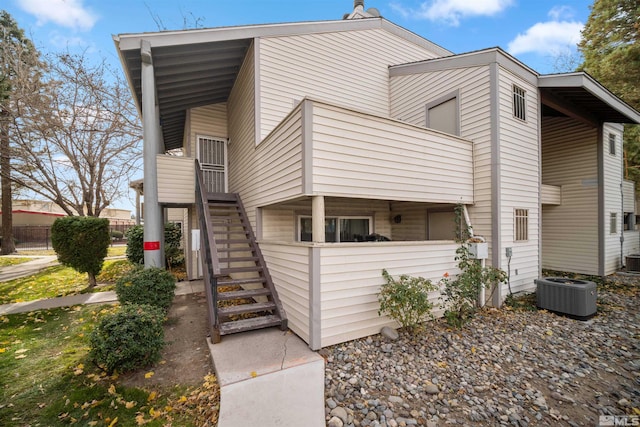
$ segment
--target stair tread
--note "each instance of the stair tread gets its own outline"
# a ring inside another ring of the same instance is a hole
[[[262,302],[256,303],[235,305],[224,307],[219,307],[218,310],[219,316],[226,316],[237,315],[245,313],[259,312],[269,310],[275,310],[275,304],[270,301],[267,302]]]
[[[260,259],[257,257],[224,257],[219,258],[219,263],[227,263],[242,262],[257,261]]]
[[[263,270],[263,266],[252,266],[248,267],[239,267],[221,268],[220,271],[221,274],[235,273],[250,272],[259,272]]]
[[[263,277],[256,277],[258,278],[236,279],[226,279],[218,280],[217,283],[218,286],[239,285],[256,283],[265,283],[266,279]]]
[[[279,316],[273,315],[269,315],[267,316],[259,317],[229,322],[221,323],[219,327],[221,335],[225,335],[240,332],[269,327],[278,326],[282,325],[282,320]]]
[[[217,292],[218,300],[229,300],[247,298],[251,298],[257,296],[265,296],[271,293],[269,289],[265,288],[258,289],[251,289],[234,291],[224,292]]]
[[[247,239],[227,239],[217,240],[216,238],[216,243],[219,244],[242,244],[240,243],[249,244],[251,240]]]
[[[218,247],[216,248],[218,252],[254,252],[253,248],[247,247],[234,247],[226,248],[222,247]]]

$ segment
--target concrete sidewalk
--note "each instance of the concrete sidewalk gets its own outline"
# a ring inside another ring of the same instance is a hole
[[[2,267],[0,270],[0,282],[3,282],[35,274],[44,269],[59,264],[56,256],[32,256],[10,255],[6,255],[5,258],[35,258],[31,261],[30,261],[14,265]]]
[[[117,302],[117,297],[115,291],[107,291],[105,292],[100,292],[45,299],[16,303],[0,305],[0,315],[14,314],[44,309],[49,309],[84,304],[98,304],[113,303]],[[204,286],[202,281],[187,282],[178,282],[177,285],[175,295],[184,295],[199,292],[204,292]]]
[[[297,426],[312,427],[325,427],[324,398],[324,359],[312,350],[297,336],[290,331],[282,331],[277,328],[269,328],[225,336],[219,344],[209,344],[220,389],[221,397],[218,427],[244,427],[248,426],[283,427]]]

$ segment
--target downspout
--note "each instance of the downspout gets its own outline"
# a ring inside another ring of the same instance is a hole
[[[620,183],[621,199],[621,218],[620,225],[621,223],[620,240],[620,265],[621,269],[625,267],[624,258],[624,230],[625,224],[624,201],[624,157],[623,146],[620,151],[621,155],[621,173],[620,177],[621,181]]]

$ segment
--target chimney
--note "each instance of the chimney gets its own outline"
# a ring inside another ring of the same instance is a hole
[[[364,8],[364,0],[354,0],[354,8],[355,10],[358,6],[362,6],[360,7]]]

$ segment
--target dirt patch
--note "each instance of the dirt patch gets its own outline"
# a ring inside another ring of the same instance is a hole
[[[175,297],[169,312],[167,321],[164,328],[166,344],[162,352],[161,361],[155,366],[146,370],[137,371],[120,377],[121,383],[126,386],[142,388],[170,388],[178,385],[189,386],[200,386],[208,373],[213,373],[213,367],[207,341],[208,332],[207,327],[207,314],[206,299],[204,293],[187,294]],[[144,378],[148,372],[154,372],[150,378]]]

